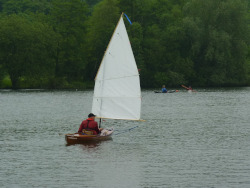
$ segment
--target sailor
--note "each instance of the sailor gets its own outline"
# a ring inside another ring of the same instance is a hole
[[[162,88],[162,93],[167,93],[167,88],[166,90],[165,85],[163,85]]]
[[[89,114],[87,119],[83,121],[82,122],[79,128],[78,133],[81,133],[85,131],[91,131],[93,135],[96,135],[100,133],[103,129],[98,127],[98,123],[95,120],[95,116],[97,116],[92,113],[91,113]]]

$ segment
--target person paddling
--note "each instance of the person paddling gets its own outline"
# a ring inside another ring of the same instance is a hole
[[[167,93],[167,90],[164,84],[162,87],[162,93]]]
[[[181,86],[189,91],[197,92],[194,90],[193,90],[191,86],[188,87],[184,85],[181,85]]]
[[[82,122],[79,128],[78,133],[85,133],[83,132],[88,131],[92,132],[93,136],[94,135],[100,134],[100,133],[103,129],[98,127],[98,123],[95,120],[95,116],[97,116],[92,113],[91,113],[89,114],[87,119],[83,121]]]

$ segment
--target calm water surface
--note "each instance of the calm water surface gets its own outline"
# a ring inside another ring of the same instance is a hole
[[[76,132],[81,122],[90,111],[93,91],[31,91],[27,90],[19,91],[0,90],[0,97],[0,183],[0,187],[64,187],[117,188],[148,188],[167,187],[171,188],[194,187],[209,188],[234,187],[250,188],[250,88],[232,88],[230,89],[218,89],[200,90],[196,93],[189,94],[185,91],[169,94],[155,94],[149,90],[142,92],[142,117],[147,122],[115,121],[110,120],[102,123],[104,127],[115,127],[117,135],[113,135],[113,140],[91,145],[80,145],[66,146],[63,134]],[[129,132],[125,130],[138,126],[138,127]]]

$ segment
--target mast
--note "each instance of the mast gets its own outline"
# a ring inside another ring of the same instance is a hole
[[[101,122],[102,118],[100,118],[99,121],[99,128],[101,128]]]

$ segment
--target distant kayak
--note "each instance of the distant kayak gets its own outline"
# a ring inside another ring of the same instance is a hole
[[[171,90],[167,91],[167,93],[164,93],[161,91],[154,91],[154,93],[163,93],[163,94],[172,93],[179,92],[179,90]]]

